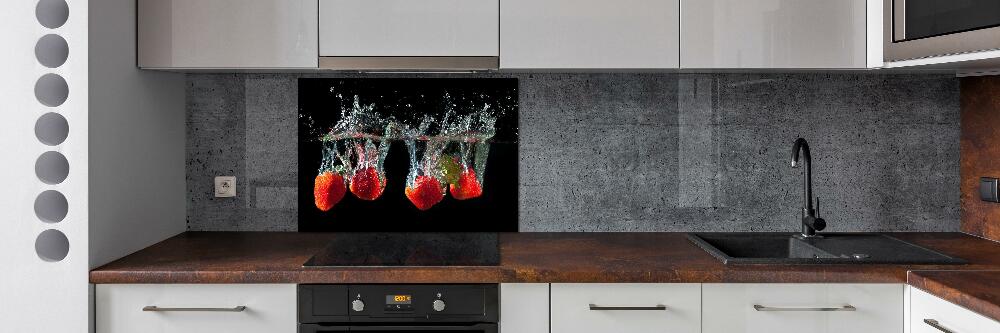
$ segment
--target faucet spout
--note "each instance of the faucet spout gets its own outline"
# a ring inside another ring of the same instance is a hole
[[[809,146],[807,142],[804,138],[799,138],[793,143],[792,154],[792,168],[804,167],[803,178],[803,207],[805,213],[808,210],[812,210],[812,198],[811,165],[811,155]],[[801,151],[802,163],[799,162],[800,156]]]
[[[791,163],[793,168],[803,167],[803,195],[802,218],[802,237],[816,237],[816,231],[825,229],[827,223],[823,219],[818,217],[813,207],[812,181],[811,164],[811,155],[808,143],[804,138],[799,138],[793,143]],[[802,161],[800,164],[800,151]]]

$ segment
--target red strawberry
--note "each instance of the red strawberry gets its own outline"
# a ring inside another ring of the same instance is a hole
[[[346,186],[342,174],[326,171],[317,176],[315,180],[314,191],[314,198],[316,207],[322,211],[328,211],[340,201],[344,196],[346,192]]]
[[[482,193],[482,188],[474,170],[466,167],[460,175],[457,183],[451,184],[450,187],[450,192],[453,197],[458,200],[464,200],[479,197]]]
[[[350,190],[359,198],[365,200],[375,200],[381,195],[385,187],[384,183],[380,177],[378,171],[373,167],[366,167],[355,172],[350,183]]]
[[[405,189],[405,194],[410,201],[420,210],[427,210],[442,200],[444,196],[444,190],[439,180],[434,177],[424,175],[416,177],[413,184]]]

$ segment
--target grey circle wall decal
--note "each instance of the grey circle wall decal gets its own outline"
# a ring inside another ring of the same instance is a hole
[[[36,215],[41,221],[49,223],[57,223],[62,221],[68,215],[68,200],[62,193],[54,190],[47,190],[39,194],[36,198],[34,204],[34,208]]]
[[[42,76],[36,82],[34,90],[37,100],[45,106],[56,107],[64,103],[68,97],[68,85],[64,78],[56,74],[49,73]]]
[[[50,146],[58,145],[65,141],[68,136],[69,128],[69,124],[65,117],[56,113],[51,112],[43,115],[37,120],[34,128],[36,137],[43,143]]]
[[[47,28],[54,29],[60,27],[68,20],[69,8],[65,0],[40,0],[36,6],[36,18],[41,25]]]
[[[40,233],[36,239],[35,244],[35,249],[36,253],[42,260],[50,262],[57,262],[62,260],[68,255],[69,249],[69,241],[65,234],[58,230],[53,229],[49,229]]]
[[[36,161],[35,168],[36,176],[45,184],[53,185],[61,183],[68,177],[69,167],[68,161],[63,154],[55,151],[47,151],[39,156],[39,157]]]
[[[42,37],[36,42],[35,51],[36,58],[40,64],[49,68],[55,68],[63,65],[66,61],[69,55],[68,44],[64,38],[55,34],[49,34]]]

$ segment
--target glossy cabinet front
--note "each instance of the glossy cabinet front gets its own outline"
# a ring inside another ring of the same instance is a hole
[[[499,0],[319,0],[320,16],[319,55],[326,57],[494,57],[499,56]]]
[[[576,69],[669,69],[678,67],[678,53],[679,5],[678,0],[505,0],[501,2],[501,68],[510,69],[551,68]]]
[[[626,283],[604,284],[588,284],[560,283],[551,285],[551,332],[599,333],[618,332],[639,333],[652,332],[697,333],[701,331],[702,308],[701,303],[701,284],[634,284]]]
[[[867,68],[866,58],[868,33],[866,21],[866,0],[798,0],[794,1],[772,0],[681,0],[680,64],[682,68],[696,69],[701,68],[811,68],[815,69],[834,68]]]
[[[944,332],[967,333],[975,333],[1000,332],[1000,322],[992,320],[962,307],[939,298],[916,288],[909,287],[910,297],[909,333],[939,333]]]
[[[901,332],[903,328],[903,307],[904,285],[900,284],[703,284],[703,333],[782,333],[786,332],[807,333],[865,332]]]
[[[549,299],[550,285],[546,283],[502,283],[500,287],[501,308],[500,327],[500,333],[549,333]]]
[[[247,333],[293,333],[297,331],[297,310],[296,285],[292,284],[102,284],[96,286],[96,305],[95,312],[97,333],[173,332],[198,333],[234,332]]]
[[[216,68],[259,69],[318,68],[317,39],[318,27],[317,0],[138,0],[138,66],[142,68],[163,69],[185,69]]]

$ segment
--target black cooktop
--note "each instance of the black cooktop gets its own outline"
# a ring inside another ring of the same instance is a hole
[[[497,233],[338,233],[325,248],[302,265],[306,267],[368,266],[499,266],[500,257]]]

